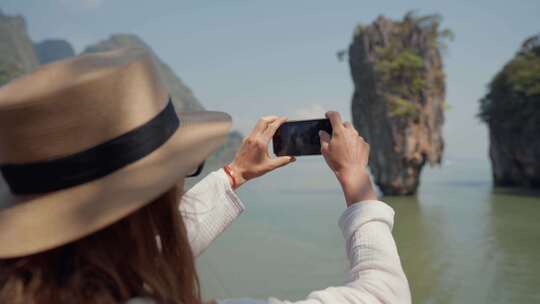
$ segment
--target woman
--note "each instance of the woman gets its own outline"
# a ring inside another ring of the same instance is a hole
[[[194,260],[243,210],[244,206],[234,191],[247,181],[295,161],[292,157],[269,158],[267,144],[276,130],[286,119],[275,117],[262,118],[245,141],[231,165],[212,173],[182,196],[184,178],[194,171],[224,140],[231,124],[228,114],[213,112],[177,114],[157,74],[151,56],[144,50],[126,49],[84,56],[45,66],[0,88],[0,167],[6,184],[0,184],[0,303],[202,303]],[[349,123],[343,123],[338,113],[330,112],[326,114],[332,123],[334,134],[321,133],[322,155],[342,186],[348,208],[339,221],[351,265],[349,282],[345,285],[311,293],[303,303],[411,303],[409,290],[392,235],[393,209],[377,200],[366,172],[369,147]],[[271,298],[262,303],[291,303]],[[223,303],[240,303],[233,299]],[[249,300],[243,303],[260,303]]]

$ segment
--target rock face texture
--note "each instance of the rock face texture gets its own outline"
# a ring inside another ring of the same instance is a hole
[[[354,84],[354,92],[352,100],[352,112],[354,125],[371,146],[369,166],[376,183],[385,195],[410,195],[415,193],[419,185],[419,179],[421,171],[426,162],[432,165],[440,164],[444,146],[442,127],[444,120],[445,94],[445,76],[440,51],[444,46],[444,39],[452,36],[451,31],[439,29],[440,17],[435,15],[422,17],[417,17],[409,13],[400,21],[394,21],[381,16],[368,26],[358,25],[348,51],[351,73]]]
[[[34,44],[34,48],[40,64],[46,64],[55,61],[75,56],[75,52],[73,48],[69,42],[65,40],[59,39],[48,39],[41,42]]]
[[[154,54],[159,70],[161,76],[173,100],[173,102],[177,111],[196,111],[203,110],[203,107],[195,97],[190,89],[183,83],[181,79],[177,77],[170,67],[158,58],[150,47],[136,35],[128,34],[114,34],[109,39],[101,41],[96,44],[87,47],[82,53],[87,53],[112,50],[117,48],[128,47],[144,48],[149,50]]]
[[[0,85],[26,72],[30,71],[39,65],[38,60],[34,51],[32,43],[26,31],[26,22],[22,16],[11,16],[5,15],[0,9]]]
[[[536,188],[540,188],[540,33],[526,40],[516,55],[495,76],[489,85],[489,90],[485,97],[480,100],[480,110],[479,117],[488,125],[490,138],[489,154],[492,164],[493,181],[496,186],[518,186]]]

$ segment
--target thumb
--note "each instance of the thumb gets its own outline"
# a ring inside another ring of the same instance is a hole
[[[324,155],[327,150],[328,152],[328,149],[330,141],[330,135],[325,131],[320,129],[319,134],[321,146],[321,153]]]
[[[280,156],[282,157],[278,157],[271,159],[270,166],[271,164],[271,170],[273,170],[286,165],[295,161],[296,161],[296,158],[293,156]]]

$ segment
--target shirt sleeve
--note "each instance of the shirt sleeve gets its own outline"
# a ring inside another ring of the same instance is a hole
[[[331,304],[338,303],[345,304],[390,303],[411,304],[411,297],[408,282],[403,270],[398,253],[391,231],[393,226],[394,212],[391,207],[381,201],[364,201],[352,205],[344,212],[339,221],[339,225],[345,239],[347,255],[350,262],[350,269],[346,284],[342,286],[330,287],[326,289],[310,293],[306,299],[296,302],[284,301],[272,298],[265,303],[272,304]],[[232,300],[219,301],[220,304],[261,303],[254,300],[244,300],[240,301]]]
[[[185,224],[191,246],[195,256],[200,255],[211,243],[215,239],[244,211],[245,207],[239,198],[231,187],[229,179],[223,169],[213,172],[203,179],[189,190],[183,194],[179,207],[179,210]]]

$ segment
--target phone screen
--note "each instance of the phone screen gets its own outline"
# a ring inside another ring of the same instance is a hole
[[[280,126],[273,137],[273,145],[274,153],[278,156],[291,156],[314,155],[321,154],[320,138],[318,134],[321,129],[331,135],[332,131],[331,122],[327,119],[317,119],[315,120],[292,121],[284,123]]]

